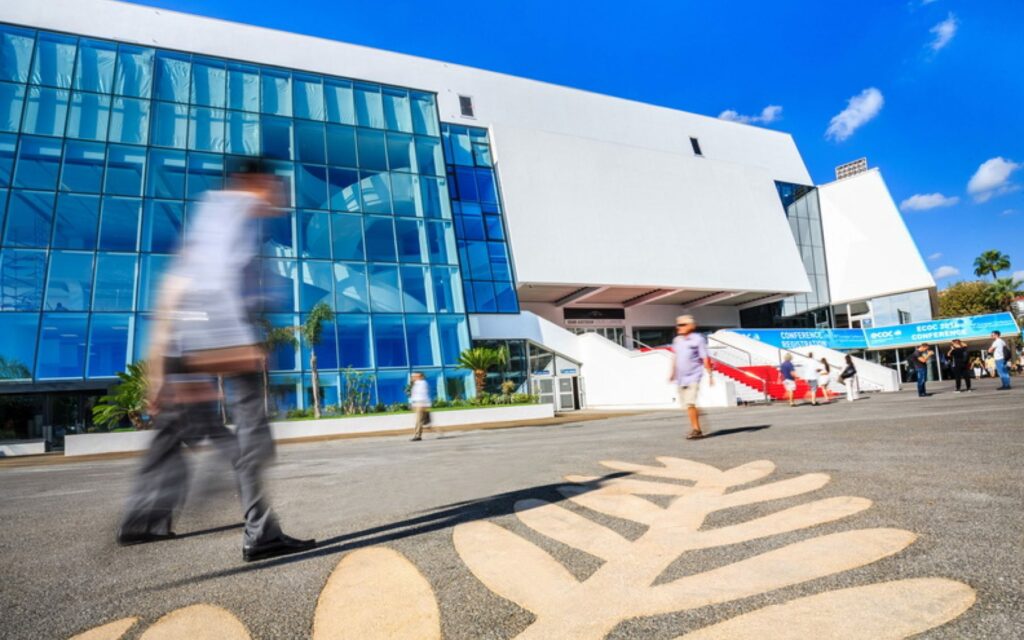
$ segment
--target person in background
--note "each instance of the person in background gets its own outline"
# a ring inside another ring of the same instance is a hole
[[[708,352],[706,338],[696,331],[696,324],[692,315],[682,315],[676,318],[677,335],[672,343],[672,371],[670,379],[679,389],[680,404],[687,412],[692,431],[687,435],[687,439],[699,439],[704,437],[701,427],[697,403],[700,382],[706,372],[710,384],[714,384],[712,365]]]
[[[828,388],[831,381],[831,368],[826,358],[822,357],[820,361],[820,365],[818,368],[818,385],[823,397],[823,404],[829,404],[831,401]]]
[[[968,353],[966,344],[962,341],[958,339],[954,339],[949,350],[947,352],[947,357],[950,363],[951,371],[955,381],[955,393],[961,393],[962,380],[965,385],[965,392],[972,392],[971,374],[968,365]]]
[[[994,357],[991,352],[984,356],[984,362],[985,366],[986,376],[991,378],[996,377],[996,365]]]
[[[422,440],[422,432],[425,427],[430,427],[431,421],[430,409],[431,409],[431,400],[429,392],[429,386],[422,373],[416,372],[412,374],[412,383],[409,398],[411,407],[415,410],[415,425],[414,434],[411,440],[416,441]]]
[[[789,406],[795,406],[794,396],[797,384],[797,377],[795,374],[795,367],[792,361],[792,354],[786,353],[783,357],[783,361],[779,367],[780,374],[782,379],[782,383],[787,395]]]
[[[1002,339],[1000,331],[993,331],[991,335],[993,341],[988,350],[994,360],[994,368],[1001,381],[1001,386],[996,390],[1007,390],[1011,389],[1009,372],[1007,366],[1011,356],[1010,350]]]
[[[848,401],[853,402],[859,398],[859,391],[857,388],[858,382],[856,377],[857,373],[852,356],[848,354],[845,357],[845,366],[839,377],[840,382],[845,386],[847,399]]]
[[[803,367],[804,378],[807,382],[809,387],[809,396],[810,402],[813,406],[817,406],[817,394],[818,386],[821,375],[820,366],[814,358],[813,353],[808,353],[809,362],[804,362]]]
[[[928,374],[928,363],[935,354],[928,343],[921,343],[914,352],[911,357],[911,362],[914,368],[918,394],[919,397],[927,397],[926,385]]]
[[[981,379],[984,374],[984,363],[980,357],[976,356],[971,360],[970,366],[973,371],[974,377],[976,379]]]

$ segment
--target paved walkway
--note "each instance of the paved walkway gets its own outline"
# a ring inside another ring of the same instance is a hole
[[[930,399],[903,393],[820,407],[755,407],[710,413],[708,440],[685,442],[680,414],[646,414],[536,428],[452,433],[413,444],[401,438],[333,441],[282,446],[270,479],[275,504],[289,533],[320,538],[320,548],[299,556],[245,565],[240,558],[240,524],[230,475],[212,453],[194,456],[194,493],[176,527],[180,540],[123,549],[112,544],[114,523],[137,459],[0,468],[0,635],[6,638],[105,638],[459,638],[762,638],[767,630],[786,638],[852,637],[1021,638],[1024,604],[1022,443],[1024,391],[997,392],[983,382],[977,393],[954,395],[940,384]]]

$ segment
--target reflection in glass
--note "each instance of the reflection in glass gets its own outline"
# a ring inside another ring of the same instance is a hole
[[[84,373],[86,346],[86,330],[88,315],[83,313],[45,313],[42,317],[36,371],[37,379],[81,378]]]
[[[408,359],[406,351],[406,340],[403,319],[401,315],[374,315],[372,324],[376,358],[378,367],[403,367],[408,366]]]
[[[93,311],[131,311],[134,307],[134,296],[138,258],[135,254],[98,253],[96,260],[96,273],[93,304]]]
[[[46,255],[45,251],[36,251],[5,248],[0,251],[0,309],[7,311],[38,311],[42,305],[43,283],[45,273]]]
[[[3,240],[4,246],[43,247],[49,245],[54,205],[54,193],[14,191],[10,196]]]
[[[88,311],[91,300],[91,294],[93,267],[93,254],[63,251],[52,251],[50,258],[49,274],[46,291],[44,309],[54,311]]]
[[[34,366],[35,353],[39,316],[35,313],[5,313],[0,315],[0,380],[24,380],[31,379]]]
[[[89,334],[88,377],[112,377],[124,370],[129,360],[128,346],[131,332],[132,316],[128,314],[94,314],[91,320]]]
[[[67,194],[61,194],[57,200],[52,246],[55,248],[95,250],[97,238],[99,214],[99,198],[94,196]]]

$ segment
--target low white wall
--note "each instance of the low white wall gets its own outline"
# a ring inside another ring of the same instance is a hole
[[[33,441],[10,441],[0,443],[0,457],[10,457],[45,454],[46,450],[46,445],[45,440],[35,440]]]
[[[270,426],[274,440],[281,441],[299,438],[373,432],[397,431],[411,429],[414,425],[414,413],[371,415],[345,418],[272,422]],[[432,423],[438,427],[445,427],[550,418],[554,416],[554,406],[549,404],[540,404],[433,412]],[[126,432],[66,435],[64,456],[72,456],[140,451],[147,449],[155,431],[129,431]]]

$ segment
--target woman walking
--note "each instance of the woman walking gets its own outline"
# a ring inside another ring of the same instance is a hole
[[[852,356],[847,354],[845,357],[845,367],[839,376],[839,380],[846,387],[846,397],[849,402],[853,402],[859,398],[859,393],[856,368],[854,364]]]

